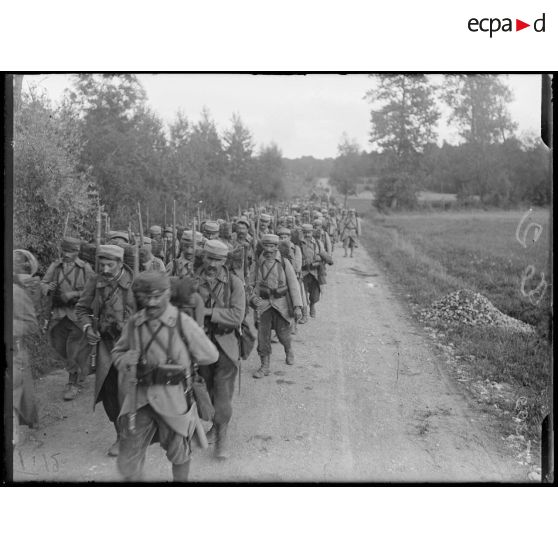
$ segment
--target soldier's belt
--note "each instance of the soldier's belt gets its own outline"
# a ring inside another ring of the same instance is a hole
[[[177,385],[186,379],[186,369],[179,365],[165,364],[167,365],[161,365],[154,368],[146,369],[141,370],[144,367],[138,366],[138,376],[137,374],[138,385],[144,386],[159,385]]]

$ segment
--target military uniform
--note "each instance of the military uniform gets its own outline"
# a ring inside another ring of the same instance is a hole
[[[321,289],[319,275],[319,271],[322,264],[322,258],[320,255],[323,249],[320,241],[312,237],[308,238],[304,237],[301,241],[300,245],[302,253],[302,275],[304,286],[308,296],[311,317],[315,317],[315,305],[320,299]],[[312,230],[312,226],[308,224],[303,224],[303,231]]]
[[[38,324],[32,301],[20,284],[13,282],[13,359],[12,364],[13,400],[13,441],[16,445],[19,440],[19,423],[35,427],[38,423],[38,414],[34,396],[33,380],[29,363],[29,358],[26,346],[27,345],[26,336],[39,331]]]
[[[48,334],[51,345],[65,361],[69,377],[68,384],[64,396],[67,400],[72,399],[77,395],[78,387],[87,375],[89,371],[88,360],[90,351],[76,314],[76,303],[83,291],[86,283],[94,274],[91,266],[78,257],[73,261],[65,263],[62,259],[58,259],[50,265],[41,282],[41,288],[44,294],[50,293],[51,283],[57,284],[51,295],[52,300]],[[80,241],[76,239],[63,239],[61,246],[63,251],[78,252],[80,247]]]
[[[296,274],[289,260],[283,257],[277,248],[279,238],[275,235],[269,234],[263,236],[262,242],[275,245],[275,254],[272,258],[261,254],[257,265],[252,268],[249,284],[253,287],[251,301],[256,309],[258,324],[258,353],[261,359],[261,368],[252,376],[259,378],[269,374],[269,366],[271,351],[271,329],[275,330],[278,338],[285,350],[287,364],[294,364],[294,356],[291,345],[291,326],[295,308],[302,308],[302,300]]]
[[[112,359],[111,352],[123,329],[124,325],[130,316],[136,312],[136,303],[132,288],[133,274],[129,268],[123,266],[115,277],[108,279],[99,274],[90,278],[76,306],[76,315],[81,326],[84,331],[92,327],[100,336],[96,352],[96,377],[94,397],[94,406],[101,400],[110,421],[114,423],[118,433],[116,422],[120,408],[118,397],[116,369],[112,365]],[[98,257],[114,258],[122,263],[123,253],[122,247],[99,246]]]
[[[340,225],[341,233],[341,241],[343,242],[343,246],[345,250],[345,256],[347,256],[347,249],[351,248],[351,258],[353,255],[353,248],[358,248],[358,237],[360,234],[360,223],[358,218],[357,218],[354,210],[349,210],[347,216],[342,221]]]
[[[245,315],[246,303],[244,287],[241,280],[223,265],[214,280],[207,275],[205,266],[197,270],[198,290],[208,312],[205,320],[204,331],[219,349],[219,358],[215,364],[200,367],[200,374],[205,380],[215,408],[214,423],[216,427],[218,445],[220,435],[222,442],[217,449],[218,454],[222,450],[222,457],[226,456],[227,427],[232,415],[232,400],[240,356],[239,343],[236,331],[241,325]],[[208,240],[204,247],[204,254],[226,259],[228,250],[219,240]]]
[[[147,448],[155,439],[159,441],[173,467],[174,480],[187,481],[191,451],[191,441],[198,419],[196,405],[185,395],[185,385],[190,374],[193,358],[201,365],[208,365],[216,361],[219,355],[217,349],[194,320],[166,301],[164,311],[156,318],[150,320],[144,308],[130,318],[112,352],[115,365],[118,369],[118,386],[120,398],[123,402],[119,415],[120,447],[117,463],[120,473],[128,480],[138,480],[141,476]],[[158,289],[168,289],[170,285],[168,277],[157,273],[144,273],[139,275],[134,284],[134,290],[147,292]],[[126,356],[130,350],[138,351],[137,386],[134,402],[130,387],[130,378],[129,363]],[[176,365],[172,378],[161,373],[169,363]],[[135,413],[135,429],[131,431],[129,417],[130,413]]]

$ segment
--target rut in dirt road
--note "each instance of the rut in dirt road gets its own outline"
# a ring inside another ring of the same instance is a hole
[[[334,266],[328,269],[328,283],[314,319],[299,328],[294,340],[295,366],[287,366],[281,345],[274,343],[270,376],[255,380],[250,375],[259,365],[256,351],[242,367],[241,391],[235,393],[233,418],[230,427],[232,457],[224,462],[215,461],[210,450],[195,448],[191,470],[191,482],[526,482],[527,470],[507,454],[495,431],[491,433],[483,415],[467,400],[457,383],[452,381],[423,336],[391,292],[388,281],[362,248],[357,249],[354,258],[342,258],[342,250],[337,246]],[[44,427],[30,434],[28,441],[14,452],[15,481],[119,481],[116,462],[105,454],[114,434],[101,408],[91,413],[92,383],[76,400],[66,404],[60,399],[66,377],[61,371],[37,382]],[[158,444],[149,448],[144,477],[147,482],[171,481],[170,466]]]

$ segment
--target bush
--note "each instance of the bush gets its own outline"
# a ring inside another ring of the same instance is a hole
[[[378,184],[376,190],[374,204],[379,210],[392,209],[415,209],[418,205],[418,201],[413,179],[408,173],[393,173],[382,177],[378,180]]]

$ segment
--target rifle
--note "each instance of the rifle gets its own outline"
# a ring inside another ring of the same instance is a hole
[[[194,271],[196,252],[196,219],[194,216],[193,223],[193,232],[192,230],[193,236],[193,244],[192,265],[191,270],[192,272],[192,276],[194,276]]]
[[[176,238],[175,240],[176,232],[176,202],[173,198],[173,206],[172,225],[172,229],[173,229],[171,242],[172,256],[173,263],[172,264],[172,274],[170,275],[176,276],[176,264],[177,266],[176,257]]]
[[[258,237],[255,233],[253,241],[254,261],[254,279],[253,294],[256,290],[258,282],[259,264],[259,257],[257,252]],[[254,312],[254,323],[257,329],[259,321],[258,319],[257,308]],[[260,221],[260,217],[258,213],[258,217],[256,223],[256,233],[259,231]]]
[[[130,432],[134,434],[136,429],[137,399],[137,363],[129,365],[130,378],[129,379],[129,390],[128,394],[130,398],[131,411],[128,415],[128,427]],[[135,331],[132,335],[131,344],[131,349],[135,349]],[[140,330],[137,334],[141,335]]]
[[[98,208],[96,222],[97,227],[95,240],[96,244],[95,263],[95,271],[98,275],[99,271],[99,258],[98,254],[101,241],[102,216],[100,203],[98,203]],[[96,373],[96,360],[97,356],[98,344],[96,343],[91,346],[90,360],[91,370]],[[96,316],[95,312],[92,318],[94,331],[98,333],[96,325],[97,314]]]
[[[143,241],[144,233],[142,220],[141,207],[139,200],[138,202],[138,209],[139,229],[140,238],[139,243],[142,248],[143,246]]]

